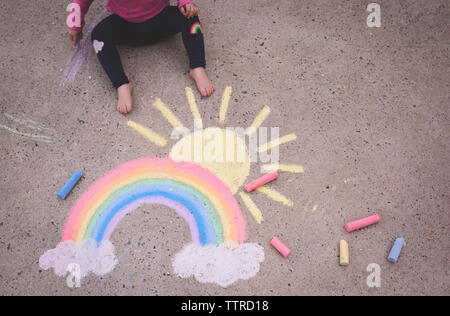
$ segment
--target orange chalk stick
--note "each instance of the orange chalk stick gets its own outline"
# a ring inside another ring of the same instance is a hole
[[[285,257],[287,257],[291,252],[291,250],[284,245],[278,238],[274,237],[271,242],[271,245],[275,248]]]
[[[247,191],[247,192],[251,192],[264,185],[278,178],[279,174],[275,171],[267,174],[256,180],[246,185],[245,187]]]
[[[369,217],[352,222],[345,225],[346,230],[349,232],[355,231],[368,226],[378,223],[380,220],[380,219],[379,215],[376,215]]]

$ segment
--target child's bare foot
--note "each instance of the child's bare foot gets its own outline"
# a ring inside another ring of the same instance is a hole
[[[202,96],[207,97],[211,96],[215,90],[214,86],[211,82],[206,73],[206,72],[205,68],[201,67],[197,67],[199,68],[192,69],[190,70],[190,74],[196,83],[198,89]]]
[[[117,109],[120,113],[125,114],[131,113],[133,104],[132,95],[133,87],[131,83],[128,84],[125,84],[121,86],[117,89],[118,93],[118,102]]]

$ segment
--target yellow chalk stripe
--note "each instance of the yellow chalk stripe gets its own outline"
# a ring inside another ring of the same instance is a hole
[[[261,224],[263,220],[263,216],[260,210],[259,209],[250,197],[250,196],[243,192],[240,192],[239,194],[247,208],[248,208],[250,212],[258,224]]]
[[[227,110],[228,112],[229,103],[232,91],[232,87],[231,86],[227,86],[223,94],[219,117],[220,117],[220,122],[223,123],[225,122],[226,118]]]
[[[289,142],[294,141],[298,138],[297,137],[295,134],[290,134],[285,136],[284,136],[269,143],[263,145],[258,148],[258,152],[265,152],[273,148]]]
[[[155,100],[154,104],[153,104],[156,109],[160,111],[164,118],[171,124],[173,128],[177,129],[178,128],[184,128],[183,124],[181,122],[171,110],[170,110],[159,98]]]
[[[153,143],[160,147],[165,147],[167,144],[167,140],[153,131],[139,124],[132,121],[128,121],[127,124],[129,127],[133,129]]]
[[[195,126],[196,128],[201,129],[203,128],[203,124],[201,116],[198,107],[196,103],[194,94],[192,89],[188,87],[186,89],[186,94],[191,111],[193,115]]]
[[[257,130],[267,118],[270,115],[271,111],[270,107],[269,106],[265,106],[260,112],[256,118],[255,119],[252,125],[247,129],[246,134],[248,136],[249,136],[255,133]]]
[[[293,206],[293,202],[283,195],[275,190],[267,188],[267,187],[264,186],[259,188],[256,190],[264,194],[271,199],[277,202],[279,202],[286,206],[292,207]]]
[[[304,173],[305,171],[303,166],[299,165],[275,165],[271,164],[273,165],[264,165],[263,168],[266,171],[277,171],[295,173]]]

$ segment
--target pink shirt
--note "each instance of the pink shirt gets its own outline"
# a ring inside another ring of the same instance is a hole
[[[160,13],[165,8],[170,5],[170,0],[108,0],[107,6],[107,10],[112,13],[120,16],[131,23],[140,23],[146,21]],[[73,3],[78,4],[81,9],[81,28],[69,27],[74,30],[80,30],[84,25],[84,18],[90,6],[94,0],[74,0]],[[178,0],[178,7],[181,7],[188,3],[192,3],[192,0]]]

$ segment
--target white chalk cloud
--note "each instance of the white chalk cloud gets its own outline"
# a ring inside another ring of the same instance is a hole
[[[68,272],[68,268],[75,264],[79,266],[82,278],[86,277],[90,272],[100,276],[110,273],[114,268],[118,262],[115,255],[115,249],[110,241],[103,241],[99,246],[96,241],[90,239],[81,244],[71,241],[62,242],[58,244],[56,248],[48,251],[43,254],[39,261],[39,265],[43,270],[47,270],[53,268],[56,275],[61,276],[65,276]]]
[[[263,246],[253,243],[247,243],[240,245],[233,243],[225,243],[219,246],[213,245],[203,246],[192,244],[185,246],[176,256],[173,261],[173,266],[175,273],[184,278],[188,278],[194,276],[200,283],[214,283],[226,288],[239,280],[247,280],[255,276],[260,271],[260,265],[265,259]]]
[[[239,280],[247,280],[255,276],[260,271],[260,265],[265,259],[263,246],[253,243],[247,243],[240,245],[229,242],[219,246],[213,245],[202,246],[194,244],[187,245],[177,254],[173,261],[173,266],[175,273],[184,278],[194,277],[198,281],[202,283],[214,283],[226,288]],[[103,241],[99,246],[95,240],[88,240],[81,244],[71,241],[59,243],[55,249],[49,250],[42,255],[39,261],[40,267],[44,270],[53,269],[56,275],[65,276],[72,271],[75,264],[79,268],[80,278],[84,278],[91,273],[101,276],[105,275],[113,271],[118,262],[115,255],[115,249],[110,241]]]

